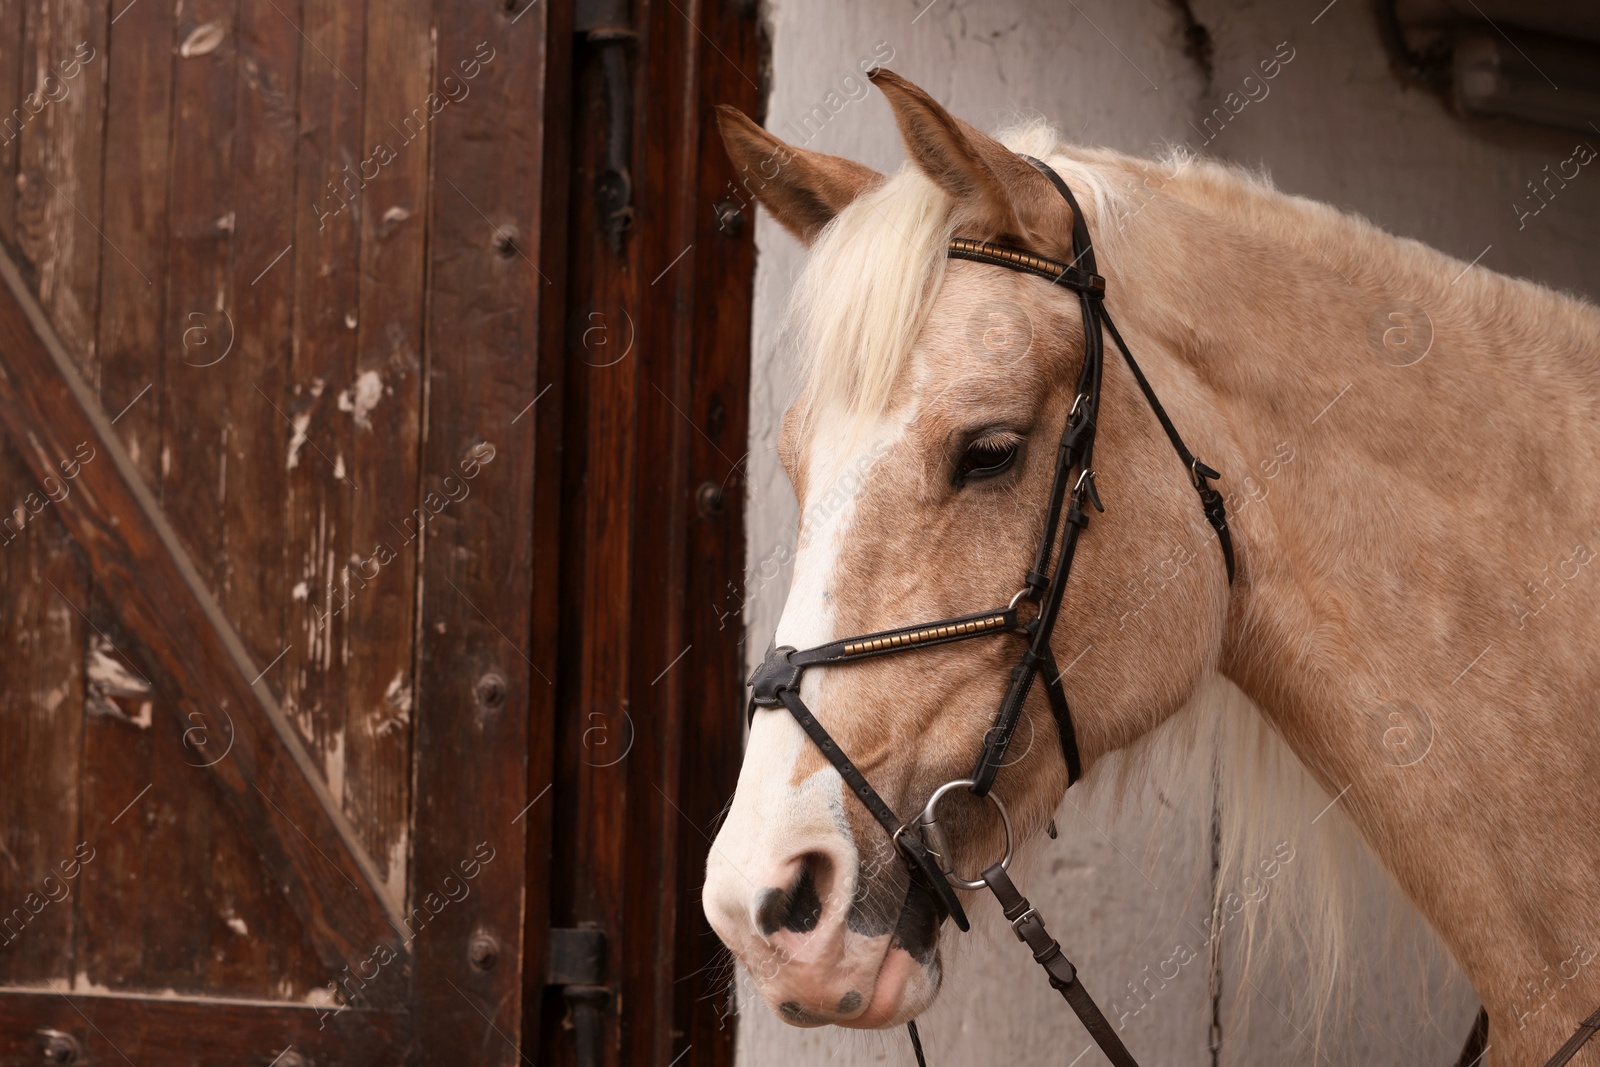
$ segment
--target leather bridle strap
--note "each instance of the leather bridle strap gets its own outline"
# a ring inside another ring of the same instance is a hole
[[[1081,776],[1081,764],[1069,707],[1051,651],[1051,643],[1071,569],[1078,537],[1088,521],[1086,502],[1103,511],[1094,483],[1093,450],[1103,374],[1104,334],[1107,329],[1200,496],[1203,512],[1217,534],[1229,583],[1234,579],[1235,561],[1223,496],[1209,484],[1220,475],[1198,459],[1187,447],[1104,307],[1105,283],[1099,275],[1084,215],[1070,188],[1051,167],[1032,157],[1022,156],[1050,181],[1069,207],[1072,218],[1073,262],[1065,264],[1005,246],[957,238],[950,242],[948,256],[996,265],[1042,277],[1078,293],[1084,332],[1084,357],[1075,400],[1058,448],[1056,473],[1038,552],[1025,580],[1024,595],[1038,603],[1040,611],[1029,627],[1030,646],[1013,672],[1005,695],[971,773],[973,794],[984,796],[992,786],[1040,668],[1046,669],[1046,686],[1071,785]],[[1066,526],[1053,575],[1048,567],[1055,549],[1064,498],[1068,502]],[[1081,471],[1068,499],[1066,491],[1073,469]]]
[[[1085,300],[1092,299],[1103,322],[1177,454],[1190,474],[1191,481],[1200,495],[1206,516],[1216,532],[1224,556],[1228,581],[1232,583],[1235,568],[1234,555],[1222,497],[1208,482],[1220,478],[1220,474],[1197,459],[1188,448],[1104,307],[1105,290],[1103,280],[1097,290],[1083,291]],[[1097,278],[1096,267],[1083,213],[1070,189],[1055,171],[1038,159],[1024,155],[1025,159],[1044,175],[1068,204],[1072,211],[1075,262],[1082,262],[1087,273]]]
[[[1563,1067],[1593,1038],[1600,1033],[1600,1009],[1598,1009],[1582,1022],[1563,1046],[1550,1058],[1545,1067]]]
[[[982,878],[998,900],[1005,916],[1019,939],[1027,945],[1047,975],[1050,983],[1064,998],[1114,1067],[1139,1067],[1103,1014],[1078,979],[1075,967],[1064,954],[1058,942],[1050,936],[1038,912],[1014,885],[1003,866],[996,864],[983,872]]]
[[[752,692],[747,713],[751,723],[758,708],[784,707],[843,779],[847,787],[888,833],[894,846],[900,851],[914,877],[930,893],[939,911],[951,917],[962,931],[970,929],[969,921],[950,883],[921,838],[901,821],[805,705],[799,694],[802,675],[808,667],[849,663],[919,648],[997,634],[1014,633],[1018,628],[1017,611],[1009,607],[825,643],[803,651],[786,646],[772,648],[750,679]]]

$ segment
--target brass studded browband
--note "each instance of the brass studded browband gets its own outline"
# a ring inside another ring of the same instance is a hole
[[[849,642],[844,645],[842,652],[846,656],[892,649],[908,648],[926,643],[998,629],[1006,626],[1011,617],[1007,612],[1000,612],[987,617],[966,622],[923,627],[919,629]]]
[[[1053,283],[1078,292],[1087,292],[1103,297],[1105,293],[1105,281],[1103,277],[1070,264],[1006,246],[967,238],[956,237],[950,240],[947,252],[948,258],[961,259],[999,266],[1045,278]]]

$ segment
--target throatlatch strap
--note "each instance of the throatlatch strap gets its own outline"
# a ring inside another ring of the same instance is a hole
[[[1059,944],[1048,932],[1038,912],[1017,889],[1002,866],[997,864],[983,872],[982,878],[994,894],[1017,935],[1031,950],[1035,959],[1046,972],[1050,983],[1066,1000],[1106,1057],[1116,1067],[1140,1067],[1078,979],[1075,968],[1063,953]]]
[[[1204,513],[1217,534],[1229,583],[1233,581],[1235,570],[1234,551],[1226,518],[1224,497],[1208,483],[1212,480],[1220,478],[1220,474],[1202,462],[1189,451],[1102,303],[1099,307],[1099,314],[1152,410],[1158,419],[1180,459],[1188,469],[1191,480],[1200,496]]]

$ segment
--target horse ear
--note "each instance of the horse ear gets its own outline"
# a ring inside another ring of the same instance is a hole
[[[926,92],[888,69],[876,68],[866,75],[885,95],[893,109],[910,159],[953,198],[961,222],[985,228],[989,235],[1023,241],[1059,243],[1064,237],[1070,248],[1070,211],[1065,212],[1059,195],[1035,167],[991,137],[950,114]]]
[[[718,127],[730,157],[744,184],[787,230],[809,246],[823,227],[854,199],[883,180],[882,175],[868,167],[841,157],[804,150],[783,143],[733,106],[717,106]]]

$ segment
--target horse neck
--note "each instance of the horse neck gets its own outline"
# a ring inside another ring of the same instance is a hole
[[[1452,259],[1321,207],[1253,188],[1203,206],[1204,197],[1141,214],[1148,255],[1110,266],[1144,332],[1180,360],[1169,372],[1205,399],[1179,416],[1202,456],[1220,458],[1242,562],[1221,663],[1343,808],[1455,954],[1501,1027],[1559,1030],[1565,1011],[1530,1024],[1522,981],[1573,956],[1574,944],[1600,950],[1600,920],[1590,894],[1600,879],[1600,792],[1593,788],[1600,750],[1592,714],[1600,620],[1590,606],[1600,589],[1600,430],[1600,314],[1584,303]],[[1600,996],[1600,967],[1590,967],[1562,991],[1586,1012]]]

